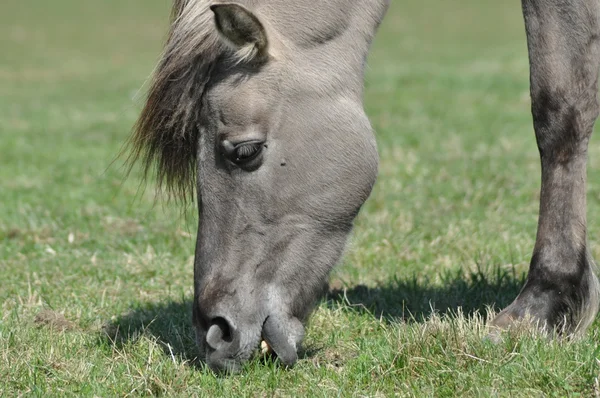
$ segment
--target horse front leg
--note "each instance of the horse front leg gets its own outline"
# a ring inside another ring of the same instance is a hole
[[[587,249],[586,226],[586,168],[588,143],[600,108],[597,96],[598,71],[600,63],[600,0],[522,0],[526,29],[530,66],[530,87],[534,128],[541,159],[542,179],[537,237],[526,283],[517,298],[493,320],[492,325],[503,330],[526,320],[533,321],[541,328],[569,333],[585,330],[593,321],[598,311],[599,299],[599,283],[594,271],[595,267]]]

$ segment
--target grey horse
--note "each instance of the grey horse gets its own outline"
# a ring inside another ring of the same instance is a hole
[[[286,366],[295,363],[305,324],[316,302],[325,291],[329,272],[340,257],[358,212],[370,193],[377,175],[378,157],[373,132],[362,103],[364,68],[370,44],[391,0],[240,0],[225,2],[205,0],[174,0],[171,29],[163,53],[150,85],[146,104],[130,138],[132,163],[140,158],[147,173],[155,172],[160,188],[185,201],[197,194],[199,217],[194,272],[193,322],[202,357],[214,371],[237,371],[264,340]],[[538,327],[571,334],[585,330],[597,315],[600,288],[586,246],[586,163],[588,142],[600,108],[597,99],[597,78],[600,60],[600,2],[596,0],[523,0],[530,64],[533,121],[543,170],[538,231],[527,280],[517,298],[492,321],[493,328],[500,330],[531,321]]]

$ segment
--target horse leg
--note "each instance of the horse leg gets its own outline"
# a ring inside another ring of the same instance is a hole
[[[521,0],[526,28],[530,66],[530,87],[534,128],[541,161],[542,179],[537,237],[526,282],[517,298],[492,321],[493,326],[504,329],[527,320],[533,321],[542,329],[571,333],[585,330],[595,318],[599,304],[599,283],[594,271],[594,264],[586,248],[586,168],[588,143],[600,108],[597,96],[598,71],[600,64],[600,0]]]

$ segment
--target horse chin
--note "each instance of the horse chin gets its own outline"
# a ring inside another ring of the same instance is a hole
[[[288,366],[292,366],[298,361],[298,348],[304,336],[304,327],[300,321],[294,317],[288,317],[279,315],[270,315],[265,321],[263,327],[262,336],[266,346],[266,350],[274,352],[283,365]]]

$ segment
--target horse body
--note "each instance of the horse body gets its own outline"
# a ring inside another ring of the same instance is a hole
[[[306,320],[325,288],[328,274],[341,255],[356,214],[369,195],[377,174],[377,153],[373,133],[362,104],[364,65],[371,42],[389,4],[389,0],[337,0],[316,2],[249,0],[224,3],[201,0],[174,0],[172,28],[149,91],[148,100],[132,136],[133,159],[142,158],[149,172],[155,165],[159,183],[164,183],[170,192],[185,199],[196,189],[200,213],[195,262],[193,319],[201,352],[212,369],[234,371],[253,353],[263,338],[286,365],[295,363]],[[523,0],[531,67],[531,89],[535,130],[542,161],[542,188],[538,235],[528,279],[517,299],[494,320],[493,325],[504,329],[529,317],[543,327],[560,327],[569,332],[585,329],[598,313],[598,284],[586,246],[585,185],[587,144],[598,112],[597,73],[600,61],[599,35],[600,5],[597,1],[583,3],[560,0]]]

